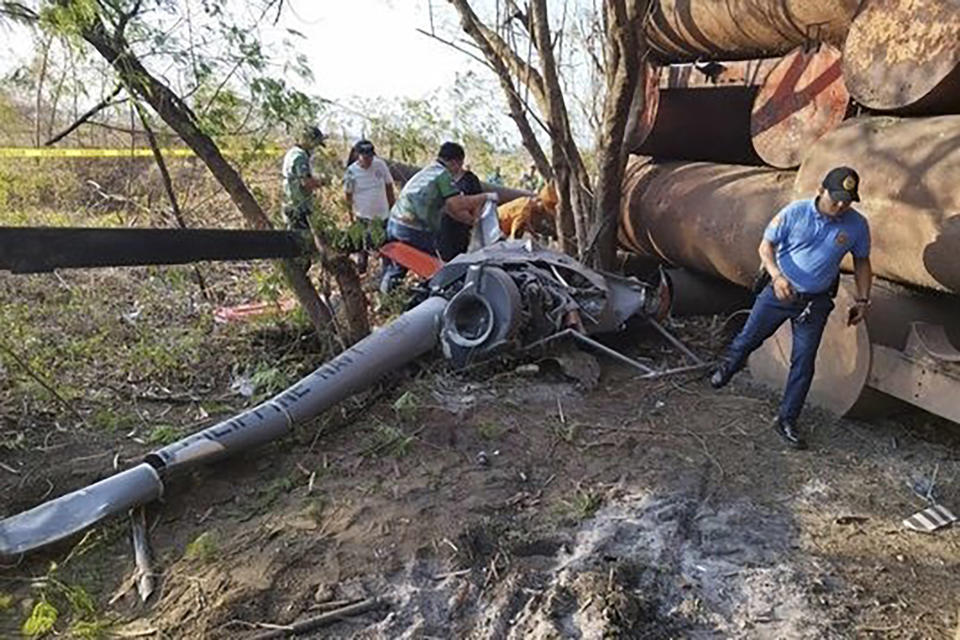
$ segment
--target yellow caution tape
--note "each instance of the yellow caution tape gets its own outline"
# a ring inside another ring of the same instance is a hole
[[[39,148],[31,147],[0,147],[0,158],[111,158],[152,157],[152,150],[148,148],[61,148],[43,147]],[[190,148],[165,148],[160,150],[164,157],[191,157],[196,155]],[[255,152],[258,155],[274,155],[281,154],[282,150],[275,148],[266,148]],[[225,153],[230,154],[239,152],[231,149],[224,149]]]

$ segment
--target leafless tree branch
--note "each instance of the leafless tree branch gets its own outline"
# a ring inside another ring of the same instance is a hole
[[[117,101],[112,100],[122,91],[122,84],[118,84],[110,94],[78,118],[70,125],[59,133],[52,137],[43,144],[46,146],[52,146],[70,134],[82,125],[88,121],[95,115],[107,107],[125,102],[127,98]]]

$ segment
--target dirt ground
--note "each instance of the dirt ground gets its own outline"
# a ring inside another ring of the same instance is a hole
[[[117,518],[76,539],[0,567],[0,637],[16,637],[38,602],[50,600],[61,611],[56,630],[81,637],[246,638],[369,598],[380,597],[383,605],[309,632],[302,637],[417,638],[951,638],[960,630],[960,527],[925,535],[904,530],[900,521],[926,505],[914,490],[932,482],[945,505],[960,510],[960,430],[926,414],[911,412],[865,422],[837,419],[808,409],[801,423],[811,434],[809,451],[786,450],[769,427],[777,396],[753,386],[745,373],[721,393],[712,391],[701,376],[640,381],[631,369],[572,349],[524,361],[498,362],[466,372],[452,372],[439,358],[426,359],[280,442],[168,482],[164,499],[146,513],[159,585],[146,605],[136,597],[128,522]],[[62,407],[39,412],[6,403],[3,417],[7,446],[0,446],[0,515],[9,515],[110,474],[115,457],[122,466],[137,460],[152,444],[120,430],[67,427]],[[219,376],[188,393],[141,400],[148,419],[204,426],[219,417],[209,404],[230,395],[230,377]],[[678,364],[679,358],[651,334],[637,330],[617,345],[635,356]],[[718,323],[708,319],[678,323],[674,329],[708,356],[724,339],[710,332]],[[297,339],[283,334],[269,348],[290,355]]]

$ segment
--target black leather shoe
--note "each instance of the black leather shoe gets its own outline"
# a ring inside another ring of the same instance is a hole
[[[727,385],[732,377],[732,375],[725,365],[720,365],[713,373],[709,380],[710,384],[713,389],[720,389]]]
[[[781,439],[790,447],[799,450],[807,449],[807,444],[800,436],[795,425],[778,418],[774,422],[774,427]]]

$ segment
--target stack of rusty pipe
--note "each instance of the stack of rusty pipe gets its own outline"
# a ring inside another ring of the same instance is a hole
[[[629,143],[635,153],[670,158],[793,168],[798,166],[803,148],[841,121],[848,113],[849,95],[841,78],[841,48],[859,0],[658,0],[644,29],[652,60],[647,65],[649,78],[640,114],[631,114]]]
[[[960,114],[960,87],[960,0],[878,0],[822,2],[813,0],[656,0],[646,31],[652,60],[643,113],[631,114],[633,157],[626,172],[619,239],[625,250],[742,286],[750,286],[760,262],[756,252],[765,224],[786,202],[814,195],[824,174],[833,166],[850,165],[862,174],[860,210],[872,224],[874,273],[892,283],[878,283],[875,310],[866,326],[846,327],[844,306],[853,295],[852,279],[845,278],[828,331],[812,394],[813,401],[843,414],[862,405],[870,386],[885,390],[894,387],[876,376],[890,374],[892,360],[927,343],[940,345],[922,352],[941,362],[960,357],[951,346],[960,344],[960,190],[954,185],[960,172]],[[750,362],[755,375],[776,383],[789,365],[789,327]],[[931,409],[960,422],[960,402]],[[917,390],[915,404],[932,408]],[[946,329],[931,339],[931,326]]]
[[[840,76],[841,57],[839,50],[830,45],[822,44],[814,49],[799,47],[779,58],[656,67],[648,64],[648,85],[642,114],[634,118],[629,143],[636,154],[683,160],[694,160],[795,169],[800,163],[804,150],[826,132],[840,124],[849,113],[849,95]]]
[[[812,391],[813,401],[844,414],[854,408],[866,389],[871,369],[871,345],[894,343],[876,338],[882,335],[904,335],[910,323],[920,321],[944,326],[953,345],[960,345],[960,258],[960,190],[954,186],[960,171],[960,115],[912,119],[870,115],[848,120],[814,144],[799,171],[633,157],[626,170],[619,238],[623,247],[676,267],[683,267],[743,286],[749,286],[760,264],[756,250],[766,225],[775,212],[789,201],[814,195],[826,170],[842,164],[858,167],[862,176],[858,208],[869,220],[873,236],[872,261],[876,276],[914,289],[909,295],[885,284],[879,290],[887,302],[871,314],[871,322],[865,327],[849,328],[843,323],[845,308],[854,294],[850,282],[843,288],[825,337],[824,362],[818,361],[818,379]],[[789,328],[750,364],[756,376],[775,381],[788,368]],[[960,422],[960,407],[948,416]],[[902,313],[891,314],[887,310],[900,308]]]

